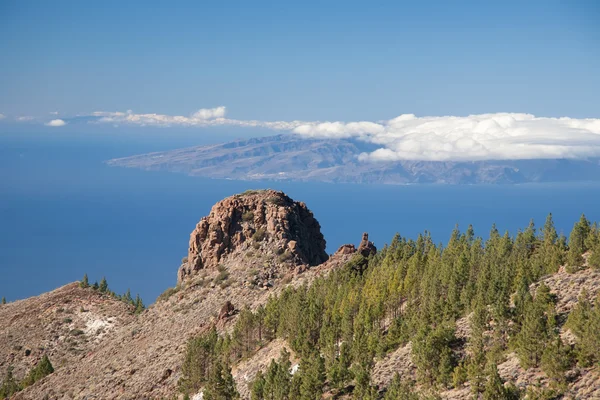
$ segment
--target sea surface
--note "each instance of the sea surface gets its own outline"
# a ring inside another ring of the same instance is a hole
[[[436,242],[445,242],[456,224],[465,229],[472,223],[478,235],[486,237],[493,223],[502,231],[514,233],[528,225],[530,218],[542,225],[548,213],[553,213],[557,229],[568,235],[574,222],[584,213],[592,220],[600,220],[600,184],[537,184],[506,186],[452,186],[430,185],[396,186],[306,183],[252,182],[205,179],[174,174],[108,167],[102,162],[111,158],[225,140],[214,136],[145,137],[134,133],[81,135],[74,133],[65,134],[27,133],[0,133],[0,297],[4,296],[10,301],[36,295],[79,279],[87,272],[92,281],[106,277],[112,290],[121,293],[130,288],[133,294],[139,293],[147,304],[152,303],[161,292],[176,283],[176,273],[182,257],[186,256],[189,235],[200,218],[207,214],[214,203],[227,196],[250,189],[269,188],[282,190],[295,199],[306,202],[320,223],[327,242],[327,252],[332,253],[343,243],[358,243],[363,232],[367,232],[378,247],[388,243],[396,233],[413,238],[427,229]]]

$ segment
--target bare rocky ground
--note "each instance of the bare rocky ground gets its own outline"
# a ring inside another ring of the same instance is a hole
[[[289,285],[298,286],[344,264],[356,253],[374,251],[366,235],[358,248],[347,244],[325,262],[324,243],[318,224],[304,204],[294,202],[280,192],[260,191],[226,199],[214,206],[211,215],[200,222],[190,237],[190,251],[178,274],[178,286],[168,290],[152,305],[140,315],[135,315],[127,304],[74,283],[39,296],[0,306],[0,377],[12,364],[17,378],[22,378],[45,353],[55,366],[55,372],[13,397],[19,399],[181,399],[177,386],[188,339],[215,324],[220,331],[230,331],[237,317],[235,312],[219,315],[224,304],[231,302],[234,309],[239,310],[246,306],[254,309]],[[573,309],[583,288],[591,298],[600,292],[600,272],[586,269],[573,274],[562,271],[543,280],[558,297],[557,311],[563,313]],[[243,398],[249,398],[248,382],[286,347],[292,354],[292,364],[298,362],[284,340],[275,340],[233,367],[232,373]],[[372,375],[375,384],[385,388],[397,371],[404,379],[415,379],[415,367],[411,360],[411,347],[410,343],[377,360]],[[569,372],[574,377],[567,398],[578,399],[600,398],[600,373],[597,368]],[[525,371],[520,368],[514,355],[509,354],[499,368],[501,377],[518,385],[546,384],[544,373],[535,369]],[[441,393],[444,399],[471,399],[470,387],[466,386]],[[469,333],[467,318],[457,321],[457,337],[467,337]],[[264,237],[259,240],[254,234],[264,230]]]
[[[82,289],[78,283],[73,283],[42,295],[0,306],[0,371],[4,372],[9,366],[13,365],[16,378],[20,379],[46,354],[50,357],[56,369],[61,369],[70,365],[74,365],[114,338],[116,333],[121,327],[132,323],[135,319],[130,306],[109,296],[90,289]]]

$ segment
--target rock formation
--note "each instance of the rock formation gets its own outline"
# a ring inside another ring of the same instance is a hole
[[[357,250],[363,257],[367,258],[371,255],[372,255],[376,254],[377,250],[373,243],[368,240],[368,233],[363,233],[363,234],[361,242]]]
[[[204,269],[214,269],[227,257],[248,249],[252,245],[259,247],[265,244],[276,250],[283,260],[298,265],[318,265],[326,261],[328,257],[325,251],[326,242],[321,232],[319,223],[304,203],[294,201],[282,192],[271,190],[247,191],[246,193],[226,198],[215,205],[208,216],[202,218],[191,234],[187,260],[180,268],[178,274],[179,284]]]
[[[233,315],[235,311],[235,307],[233,305],[230,301],[226,301],[224,305],[222,306],[218,316],[219,321],[227,318]]]

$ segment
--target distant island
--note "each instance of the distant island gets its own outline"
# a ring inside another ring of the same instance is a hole
[[[113,166],[182,173],[193,176],[221,179],[245,180],[306,181],[344,183],[413,184],[421,183],[438,184],[510,184],[542,182],[600,181],[600,159],[547,159],[525,160],[455,161],[422,161],[366,162],[359,160],[359,154],[376,150],[376,145],[353,139],[313,139],[290,134],[282,134],[274,136],[238,140],[222,144],[194,147],[107,160],[107,164]]]

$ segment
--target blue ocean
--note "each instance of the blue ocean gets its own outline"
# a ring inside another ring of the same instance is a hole
[[[532,217],[540,226],[549,212],[553,213],[557,229],[568,235],[574,222],[584,213],[592,220],[600,220],[600,184],[540,184],[505,186],[458,186],[424,185],[402,186],[228,181],[205,179],[174,174],[108,167],[102,161],[112,158],[226,140],[222,138],[200,138],[191,136],[150,138],[146,136],[105,134],[79,135],[73,133],[56,135],[20,132],[0,135],[0,297],[4,296],[10,301],[36,295],[79,279],[87,272],[92,281],[106,277],[112,290],[121,293],[130,288],[133,294],[139,293],[148,305],[163,291],[176,283],[176,271],[187,250],[189,235],[199,219],[208,213],[213,204],[224,197],[249,189],[268,188],[282,190],[295,199],[306,202],[320,223],[327,242],[327,252],[332,253],[343,243],[359,243],[362,232],[367,232],[378,247],[391,240],[395,233],[412,238],[427,230],[437,242],[445,242],[456,225],[464,229],[471,223],[478,235],[486,237],[493,223],[502,231],[516,232],[527,225]]]

